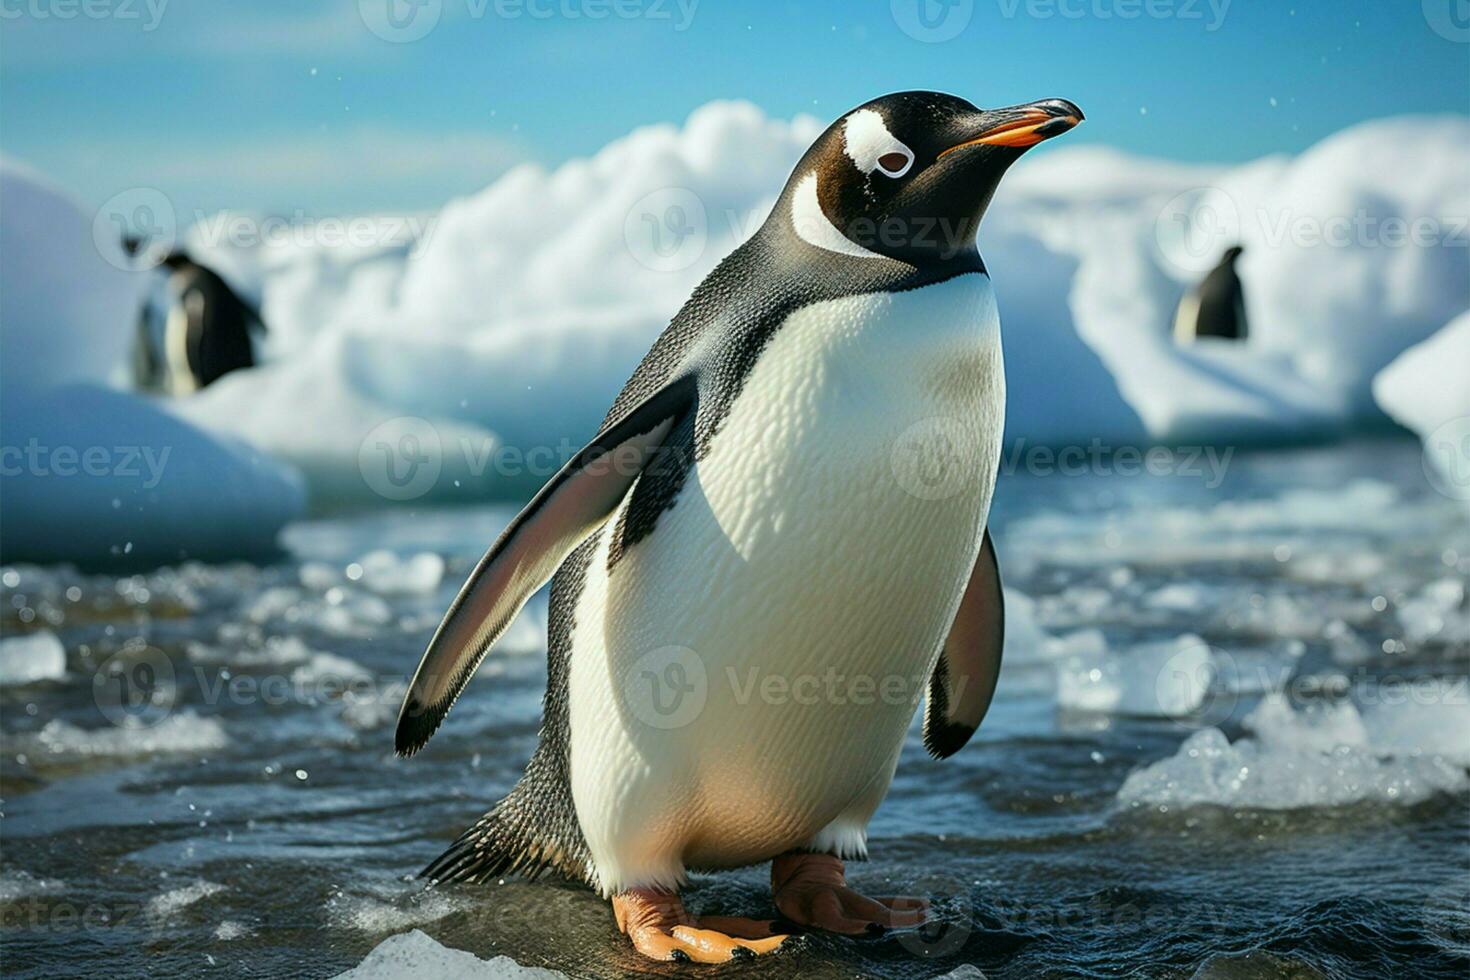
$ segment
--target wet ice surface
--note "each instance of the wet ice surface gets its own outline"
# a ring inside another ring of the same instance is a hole
[[[1391,441],[1327,449],[1238,455],[1217,490],[1189,478],[1005,477],[994,520],[1010,597],[1010,640],[997,703],[972,744],[950,761],[930,761],[912,731],[891,795],[872,823],[872,861],[852,868],[855,884],[873,893],[926,893],[935,900],[940,928],[858,942],[808,936],[788,955],[721,975],[934,977],[1055,975],[1268,976],[1309,968],[1331,975],[1463,976],[1470,962],[1470,725],[1465,678],[1470,667],[1470,528],[1461,509],[1426,486],[1416,443]],[[3,627],[0,906],[7,976],[297,976],[508,975],[511,962],[584,976],[688,972],[642,964],[616,938],[605,904],[576,886],[519,882],[426,890],[410,877],[513,783],[535,743],[543,681],[545,600],[539,596],[477,677],[430,748],[407,763],[391,757],[391,727],[403,683],[456,587],[510,515],[509,509],[370,513],[316,520],[291,529],[292,560],[275,566],[188,566],[120,579],[29,567],[0,569]],[[768,914],[762,869],[698,878],[688,897],[695,910]],[[40,638],[36,679],[7,651],[22,631],[50,630],[66,649],[62,671]]]

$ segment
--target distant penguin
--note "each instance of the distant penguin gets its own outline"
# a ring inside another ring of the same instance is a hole
[[[1078,124],[1081,110],[1060,98],[989,111],[954,96],[909,91],[868,102],[834,122],[802,157],[764,226],[702,281],[622,389],[600,430],[510,524],[473,571],[429,645],[399,713],[395,748],[409,756],[427,743],[490,648],[534,592],[551,578],[548,684],[540,742],[520,783],[423,873],[440,882],[559,871],[611,897],[617,924],[643,956],[714,963],[771,951],[785,939],[772,922],[688,914],[677,895],[689,869],[722,869],[772,860],[773,904],[790,923],[856,935],[924,921],[922,901],[867,898],[846,886],[843,860],[866,855],[868,822],[887,792],[918,700],[927,693],[922,741],[940,759],[961,749],[986,714],[997,683],[1004,629],[1001,579],[986,522],[1000,457],[1005,391],[998,318],[989,276],[974,243],[976,229],[1004,172],[1029,147]]]
[[[139,387],[179,395],[203,388],[234,370],[255,366],[253,331],[265,329],[259,313],[213,271],[179,250],[166,255],[161,264],[167,273],[160,301],[143,309],[134,352],[135,379]]]
[[[1245,340],[1248,334],[1243,287],[1235,268],[1236,262],[1243,251],[1242,246],[1232,246],[1225,251],[1218,265],[1208,273],[1198,286],[1185,294],[1177,308],[1174,325],[1176,344],[1185,345],[1205,336],[1233,340]]]

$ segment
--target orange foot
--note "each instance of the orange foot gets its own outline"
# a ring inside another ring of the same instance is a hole
[[[612,904],[619,929],[628,936],[639,953],[653,960],[708,963],[719,963],[738,958],[750,958],[776,950],[789,937],[775,932],[774,922],[722,916],[694,917],[686,911],[677,893],[646,889],[632,889],[614,895]]]
[[[850,935],[877,935],[889,928],[916,926],[925,921],[928,904],[926,899],[898,897],[866,898],[846,886],[843,862],[830,854],[792,853],[775,858],[772,865],[772,886],[775,905],[785,918],[799,925]]]

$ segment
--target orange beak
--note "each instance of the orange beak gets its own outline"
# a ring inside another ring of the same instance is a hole
[[[959,149],[979,144],[1019,148],[1026,148],[1068,131],[1081,122],[1084,117],[1080,109],[1073,103],[1059,98],[1041,102],[988,111],[982,116],[982,128],[978,135],[952,146],[938,154],[938,160]]]

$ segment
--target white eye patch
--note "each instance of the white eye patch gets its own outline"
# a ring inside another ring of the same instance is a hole
[[[878,172],[892,178],[900,177],[907,173],[914,161],[914,152],[890,133],[881,115],[872,109],[862,109],[847,117],[844,129],[845,151],[863,174]]]

